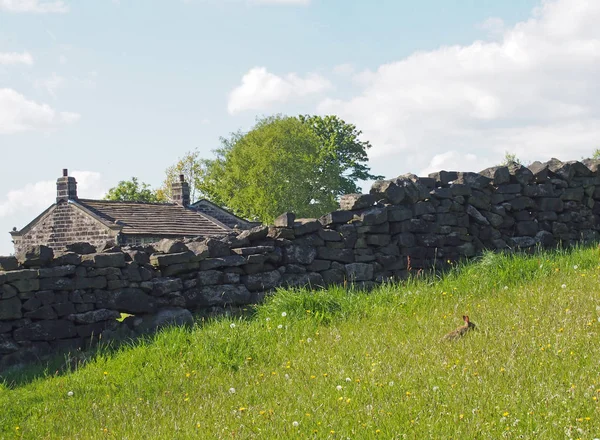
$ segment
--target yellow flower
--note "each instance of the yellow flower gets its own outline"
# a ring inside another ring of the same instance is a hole
[[[239,410],[241,412],[246,411],[247,408],[245,407],[240,407]]]
[[[463,420],[464,416],[464,414],[460,414],[459,417],[460,420]]]
[[[509,412],[504,412],[503,415],[505,417],[509,416]]]

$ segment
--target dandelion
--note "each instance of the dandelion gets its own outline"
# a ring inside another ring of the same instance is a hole
[[[282,323],[281,325],[280,323],[277,328],[280,329],[284,328],[283,327]]]
[[[577,270],[578,269],[578,265],[574,265],[573,268],[573,269]]]
[[[286,312],[282,312],[281,315],[282,317],[286,317],[287,315],[287,313]]]
[[[68,397],[72,397],[74,395],[73,391],[69,391],[67,394]]]
[[[229,390],[230,395],[231,394],[235,394],[236,392],[235,388],[231,387]]]
[[[394,386],[394,381],[390,381],[388,385],[391,387],[392,386]]]
[[[439,386],[435,386],[431,389],[435,392],[436,392],[440,390]]]
[[[365,409],[370,412],[371,411],[373,410],[373,406],[369,404],[369,405],[366,406]]]
[[[289,380],[290,378],[289,374],[285,374],[284,377],[286,380]]]
[[[269,322],[270,320],[269,316],[268,318],[267,316],[266,321]]]
[[[313,341],[312,338],[308,337],[310,338],[307,338],[306,342],[309,343],[311,343]]]
[[[567,287],[566,284],[562,284],[561,287],[561,288],[565,289]]]
[[[230,329],[231,327],[232,329],[236,327],[235,323],[231,323],[230,325]]]
[[[337,385],[336,388],[337,391],[341,391],[342,390],[342,386],[341,385]]]
[[[347,382],[351,382],[352,381],[351,378],[348,377],[344,380]]]
[[[297,421],[293,421],[292,425],[295,427],[298,427],[299,426],[299,422]]]
[[[508,290],[508,286],[505,285],[503,288],[504,290]]]
[[[107,370],[106,372],[105,370],[103,373],[104,376],[107,376],[108,374]]]

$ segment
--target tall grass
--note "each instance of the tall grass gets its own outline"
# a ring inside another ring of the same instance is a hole
[[[56,374],[50,369],[41,378],[27,372],[6,377],[0,388],[0,430],[3,438],[343,438],[549,438],[600,438],[599,398],[600,394],[600,285],[600,254],[597,248],[580,248],[572,250],[542,253],[532,256],[487,254],[473,263],[458,265],[443,277],[424,276],[399,284],[389,284],[369,293],[335,288],[324,291],[281,290],[257,308],[251,318],[222,318],[200,323],[191,330],[175,328],[114,351],[100,350],[91,361],[79,369]],[[467,313],[480,329],[455,342],[443,341],[442,336],[462,323],[460,316]]]

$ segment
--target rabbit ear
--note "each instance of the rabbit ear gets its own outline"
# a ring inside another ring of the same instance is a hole
[[[469,323],[469,316],[467,315],[463,315],[463,320],[467,323]]]

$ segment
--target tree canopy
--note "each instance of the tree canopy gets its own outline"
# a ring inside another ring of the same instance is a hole
[[[279,115],[258,119],[254,127],[247,133],[237,132],[226,138],[221,138],[222,146],[215,151],[216,159],[203,161],[204,171],[197,180],[197,186],[207,198],[234,211],[238,215],[246,218],[269,222],[283,212],[291,211],[302,217],[316,217],[337,208],[339,196],[358,191],[357,180],[377,179],[382,177],[370,174],[367,164],[366,150],[371,146],[368,142],[358,140],[361,132],[353,125],[347,123],[335,116],[309,116],[289,117]]]
[[[120,181],[116,187],[110,188],[104,200],[123,201],[150,202],[160,202],[165,201],[156,192],[150,189],[150,185],[138,181],[137,177],[133,177],[128,181]]]
[[[157,190],[157,195],[168,201],[171,197],[171,184],[179,181],[179,176],[184,175],[185,181],[188,182],[190,189],[190,199],[193,204],[201,194],[197,184],[201,176],[204,174],[203,167],[204,160],[200,158],[198,150],[186,152],[174,165],[168,167],[165,171],[165,179],[160,189]]]

